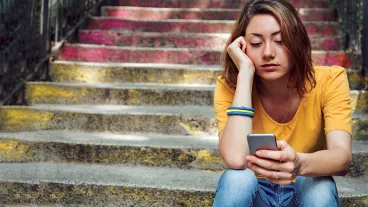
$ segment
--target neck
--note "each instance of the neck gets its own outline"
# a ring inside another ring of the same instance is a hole
[[[260,79],[259,78],[258,91],[260,95],[269,97],[274,99],[281,100],[286,100],[290,99],[291,95],[294,90],[290,88],[287,87],[288,83],[288,76],[287,76],[282,79],[272,81],[268,81]]]

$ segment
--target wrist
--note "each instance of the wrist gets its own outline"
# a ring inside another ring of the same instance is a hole
[[[309,158],[308,154],[306,153],[297,153],[299,160],[300,166],[298,174],[300,176],[305,176],[309,173],[307,173],[307,169]]]
[[[249,71],[252,69],[246,68],[242,69],[241,69],[238,74],[237,79],[238,84],[241,83],[245,83],[243,82],[250,83],[250,85],[252,85],[254,76],[254,73]]]
[[[254,73],[255,69],[254,65],[252,63],[251,65],[247,63],[240,63],[239,66],[239,71],[245,71]]]

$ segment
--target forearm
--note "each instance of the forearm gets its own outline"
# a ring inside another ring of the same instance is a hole
[[[246,137],[252,130],[252,118],[244,116],[238,115],[233,116],[229,116],[228,119],[227,124],[223,132],[223,134],[220,140],[219,148],[220,154],[226,164],[231,168],[239,169],[243,169],[246,167],[246,163],[245,156],[249,154],[249,150],[247,141]],[[239,73],[238,77],[237,88],[234,97],[232,105],[235,106],[241,106],[252,107],[251,95],[252,93],[252,80],[245,74],[241,74]]]
[[[299,158],[301,162],[301,167],[299,175],[304,176],[315,177],[319,176],[340,175],[346,175],[348,171],[350,165],[351,159],[351,155],[345,150],[341,148],[334,148],[336,149],[318,151],[314,153],[299,153]]]

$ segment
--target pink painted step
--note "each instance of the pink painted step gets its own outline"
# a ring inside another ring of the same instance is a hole
[[[203,33],[230,33],[233,27],[234,21],[210,20],[168,20],[152,21],[130,20],[108,17],[89,17],[89,29],[104,29],[102,30],[117,29],[127,31],[155,32],[180,32]],[[339,31],[337,22],[318,22],[313,21],[309,22],[303,22],[309,35],[318,35],[329,36],[338,34]]]
[[[234,20],[239,13],[239,9],[209,9],[187,8],[163,8],[141,7],[103,7],[103,14],[110,17],[117,17],[126,19],[149,20],[154,20],[177,19],[192,19],[215,20]]]
[[[150,7],[176,8],[239,8],[243,7],[247,0],[117,0],[117,5],[122,6]],[[330,0],[290,0],[292,4],[296,7],[303,8],[301,7],[308,8],[329,8],[333,2]]]
[[[104,62],[122,62],[145,63],[191,64],[206,65],[218,65],[221,57],[221,51],[205,49],[195,49],[163,48],[148,48],[128,47],[106,46],[75,44],[66,44],[62,51],[59,58],[60,60],[77,61]],[[352,63],[351,59],[343,52],[337,51],[326,52],[322,51],[316,51],[312,52],[314,64],[317,65],[340,65],[346,68],[350,67]]]
[[[133,32],[123,32],[103,30],[81,30],[79,33],[79,43],[100,44],[122,46],[152,47],[180,48],[205,48],[217,50],[222,50],[229,36],[228,34],[195,33],[165,33]]]
[[[209,9],[187,8],[169,8],[127,7],[103,7],[103,12],[106,16],[124,18],[124,19],[149,20],[181,19],[191,19],[214,20],[235,20],[240,11],[239,9]],[[299,15],[303,21],[335,21],[335,13],[333,9],[327,8],[310,9],[306,8],[301,8],[303,9],[298,9]]]
[[[229,34],[194,33],[160,33],[138,32],[125,32],[102,30],[81,30],[79,33],[79,43],[100,44],[122,46],[152,47],[182,48],[205,48],[217,50],[222,50],[224,47],[229,36]],[[330,37],[311,37],[312,48],[316,50],[339,50],[343,49],[343,38],[338,36],[334,36]]]

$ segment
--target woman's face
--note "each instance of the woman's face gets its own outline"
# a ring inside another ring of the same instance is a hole
[[[290,71],[291,65],[289,59],[287,50],[284,48],[281,36],[280,27],[279,23],[272,15],[266,14],[258,14],[253,17],[250,21],[246,30],[245,37],[247,46],[246,47],[246,53],[253,62],[256,68],[256,72],[262,79],[271,81],[276,80],[283,78],[288,78],[288,72]]]

